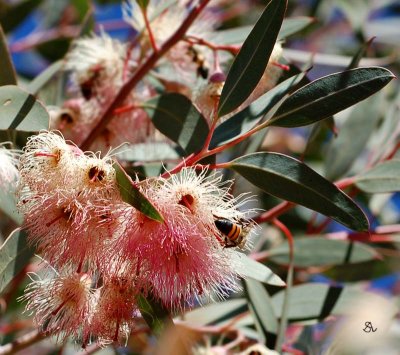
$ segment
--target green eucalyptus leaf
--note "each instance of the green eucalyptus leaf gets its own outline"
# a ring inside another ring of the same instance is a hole
[[[284,81],[267,92],[257,99],[246,108],[233,116],[219,125],[216,129],[211,140],[210,147],[214,148],[219,145],[226,143],[248,131],[256,125],[262,118],[266,114],[288,94],[304,77],[305,73],[301,73]]]
[[[299,204],[323,214],[352,229],[360,231],[364,231],[368,230],[369,225],[365,215],[352,199],[351,199],[334,185],[303,163],[291,157],[277,153],[256,153],[241,157],[234,160],[230,163],[229,167],[241,175],[253,184],[268,193],[275,196],[294,203]]]
[[[277,275],[271,271],[268,267],[261,263],[254,260],[242,253],[238,253],[238,255],[240,262],[237,264],[241,266],[236,270],[241,276],[251,278],[258,281],[269,285],[278,286],[285,286],[285,282]]]
[[[34,132],[43,129],[48,129],[49,125],[49,114],[43,105],[32,95],[16,86],[10,85],[0,87],[0,130],[14,129],[20,131]]]
[[[247,304],[246,300],[241,298],[242,299],[233,299],[221,302],[216,303],[212,303],[203,307],[193,310],[185,314],[185,320],[192,324],[199,325],[207,325],[212,324],[219,323],[226,319],[228,319],[234,315],[242,313],[247,311]]]
[[[341,264],[345,262],[351,264],[376,259],[378,256],[374,249],[362,243],[356,242],[351,242],[347,240],[334,240],[323,237],[317,237],[300,237],[294,238],[294,266],[303,268],[317,266],[327,266]],[[279,264],[287,265],[289,262],[289,248],[286,242],[276,247],[269,250],[269,260]]]
[[[0,248],[0,293],[2,293],[7,286],[22,270],[29,262],[34,253],[34,248],[28,246],[26,232],[18,229],[12,232]]]
[[[374,132],[380,120],[382,108],[382,95],[377,94],[358,104],[352,109],[347,119],[341,127],[337,138],[332,139],[327,150],[326,157],[324,161],[325,165],[325,176],[330,180],[335,180],[347,173],[352,166],[355,160],[359,157],[373,132]]]
[[[383,297],[373,293],[369,293],[363,288],[359,286],[347,286],[343,288],[327,285],[329,284],[308,283],[295,286],[291,289],[291,295],[288,308],[289,312],[289,321],[321,320],[330,315],[340,315],[347,314],[361,298],[369,296],[378,298]],[[285,293],[281,291],[272,296],[272,302],[276,314],[279,318],[282,307]],[[397,309],[393,309],[394,315]],[[371,305],[373,308],[373,301]]]
[[[303,16],[297,16],[299,17],[295,17],[284,19],[280,30],[278,36],[278,40],[282,40],[300,31],[301,31],[307,27],[311,24],[315,22],[315,19],[311,17]]]
[[[143,103],[142,106],[146,111],[157,129],[166,136],[175,142],[188,154],[200,150],[203,146],[209,131],[208,125],[205,119],[186,96],[175,93],[169,93],[161,95]]]
[[[18,225],[21,225],[23,221],[23,217],[18,211],[16,206],[17,202],[15,191],[8,191],[5,189],[2,190],[4,191],[0,191],[0,209]]]
[[[149,3],[149,0],[136,0],[136,2],[142,9],[146,9]]]
[[[263,13],[255,25],[253,29],[243,44],[229,71],[222,91],[219,103],[218,112],[219,116],[225,115],[237,108],[246,100],[257,85],[264,72],[273,49],[282,23],[286,8],[287,0],[271,0],[267,5]]]
[[[26,17],[30,15],[34,9],[38,7],[44,0],[25,0],[17,2],[19,3],[13,6],[11,5],[6,5],[1,8],[0,17],[0,22],[5,32],[7,33],[15,28],[24,21]]]
[[[254,318],[256,327],[265,342],[267,341],[274,343],[276,339],[276,335],[278,331],[278,321],[275,315],[274,308],[272,304],[272,300],[262,284],[258,281],[249,279],[244,281],[246,297],[248,300],[250,310]]]
[[[85,0],[71,0],[71,5],[75,8],[77,13],[79,17],[79,21],[83,23],[88,14],[89,13],[91,12],[91,4],[89,1]]]
[[[319,121],[343,110],[368,97],[378,91],[389,83],[395,77],[389,70],[378,67],[369,67],[367,68],[359,68],[329,75],[316,80],[304,86],[293,93],[289,97],[281,106],[269,122],[269,126],[292,127],[304,126]]]
[[[247,37],[250,33],[253,27],[249,25],[250,26],[243,26],[230,29],[222,30],[216,32],[213,41],[216,43],[223,45],[229,45],[240,44],[244,42]],[[282,25],[278,35],[278,40],[284,39],[304,29],[308,26],[315,21],[314,18],[303,16],[299,16],[297,17],[285,18],[282,23]]]
[[[16,75],[14,67],[11,59],[10,54],[8,49],[7,40],[0,22],[0,86],[7,85],[16,85],[17,83]]]
[[[162,216],[146,197],[146,196],[141,193],[139,189],[118,163],[114,163],[114,168],[116,172],[116,178],[122,200],[129,204],[138,210],[151,219],[162,223],[164,220]]]
[[[362,190],[369,193],[380,193],[393,192],[400,191],[400,160],[391,160],[379,164],[375,166],[369,170],[357,176],[355,182],[356,186]]]
[[[43,42],[42,42],[36,46],[36,50],[45,58],[51,62],[63,59],[68,51],[70,47],[71,42],[73,39],[72,35],[68,37],[66,36],[60,36],[60,37]]]
[[[138,306],[143,318],[155,336],[159,337],[168,326],[174,326],[170,315],[167,309],[157,300],[151,297],[147,297],[143,295],[139,295],[137,298],[137,302]]]
[[[63,66],[63,62],[62,60],[58,60],[49,66],[42,72],[31,81],[27,87],[27,91],[33,95],[37,95],[41,89],[42,88],[61,70]]]
[[[367,51],[371,45],[375,37],[372,37],[366,42],[362,44],[353,57],[348,67],[347,68],[348,70],[353,69],[358,67],[361,60],[365,55]]]

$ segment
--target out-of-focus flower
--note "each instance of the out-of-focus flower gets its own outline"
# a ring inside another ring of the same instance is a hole
[[[91,277],[84,273],[66,272],[54,275],[50,278],[32,280],[25,290],[25,294],[20,299],[27,300],[26,311],[31,311],[35,314],[34,320],[44,331],[57,336],[62,339],[71,336],[77,338],[88,323],[93,305],[93,291],[91,288]]]
[[[12,192],[15,191],[18,180],[20,175],[18,170],[19,160],[19,156],[21,152],[13,149],[7,149],[4,144],[0,144],[0,189],[2,193]]]
[[[203,46],[196,46],[184,41],[180,41],[166,53],[165,57],[170,65],[172,65],[173,71],[171,73],[171,68],[165,68],[166,70],[161,66],[161,72],[168,76],[173,73],[178,72],[184,81],[191,82],[198,76],[199,65],[198,58],[204,58],[201,63],[211,63],[213,59],[212,51]],[[163,6],[163,1],[159,0],[150,1],[147,7],[147,17],[149,18],[151,30],[157,45],[164,43],[178,28],[182,23],[188,14],[190,9],[184,1],[180,1],[176,4],[168,7],[163,11],[159,11]],[[135,0],[127,0],[123,6],[123,14],[125,21],[133,27],[138,32],[141,39],[141,47],[143,51],[147,51],[151,47],[149,37],[141,9]],[[213,38],[214,29],[218,26],[219,20],[216,11],[205,11],[197,18],[187,32],[187,36],[193,36],[197,38],[209,39]],[[164,60],[161,64],[165,64]]]
[[[66,60],[65,69],[72,72],[71,78],[76,87],[80,89],[82,96],[89,100],[94,96],[98,97],[103,96],[107,97],[110,95],[103,95],[108,91],[113,92],[123,84],[123,74],[127,59],[127,45],[109,37],[105,32],[101,32],[100,35],[94,35],[78,39],[74,43],[72,50],[68,54]]]
[[[226,77],[222,72],[217,72],[210,76],[209,80],[206,84],[202,83],[195,91],[193,94],[193,101],[205,118],[211,121],[212,117],[211,116],[214,109],[216,108],[220,98],[225,81]]]

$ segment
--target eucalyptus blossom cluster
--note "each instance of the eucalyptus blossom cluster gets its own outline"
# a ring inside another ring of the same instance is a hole
[[[95,340],[102,344],[124,341],[141,316],[137,306],[137,296],[154,297],[170,310],[178,311],[205,299],[224,297],[238,289],[236,281],[241,269],[238,251],[234,248],[225,248],[224,236],[214,223],[217,218],[239,223],[246,215],[238,209],[245,199],[234,198],[228,191],[230,184],[222,184],[220,175],[188,167],[177,174],[132,182],[163,217],[163,222],[152,219],[122,200],[117,183],[114,162],[110,156],[100,157],[93,153],[83,151],[56,132],[45,131],[30,137],[20,160],[19,207],[25,218],[24,227],[29,231],[29,241],[45,261],[47,272],[45,276],[31,275],[32,280],[22,298],[28,302],[26,308],[34,314],[36,322],[47,332],[62,338],[71,335],[85,345]]]

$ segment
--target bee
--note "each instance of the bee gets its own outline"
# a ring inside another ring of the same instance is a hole
[[[193,47],[189,47],[188,52],[192,57],[193,62],[197,65],[197,76],[201,76],[204,80],[208,78],[209,70],[206,64],[206,60],[202,54],[197,50]]]
[[[226,219],[221,218],[217,218],[214,222],[216,227],[221,233],[224,237],[224,243],[226,248],[236,247],[243,248],[246,242],[247,237],[252,229],[253,223],[247,223],[244,221],[239,224]]]

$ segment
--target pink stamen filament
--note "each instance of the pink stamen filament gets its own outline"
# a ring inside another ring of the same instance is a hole
[[[116,328],[114,338],[113,340],[116,342],[118,340],[119,328],[119,320],[117,320],[116,324]]]
[[[64,306],[72,297],[71,295],[70,297],[60,304],[60,306],[59,306],[53,311],[50,313],[54,316],[57,315],[57,314]]]
[[[39,152],[37,152],[33,155],[36,157],[51,157],[57,159],[58,157],[58,155],[53,153]]]
[[[64,214],[62,214],[56,217],[52,220],[50,222],[46,223],[46,227],[49,227],[54,223],[63,217],[64,217]]]

